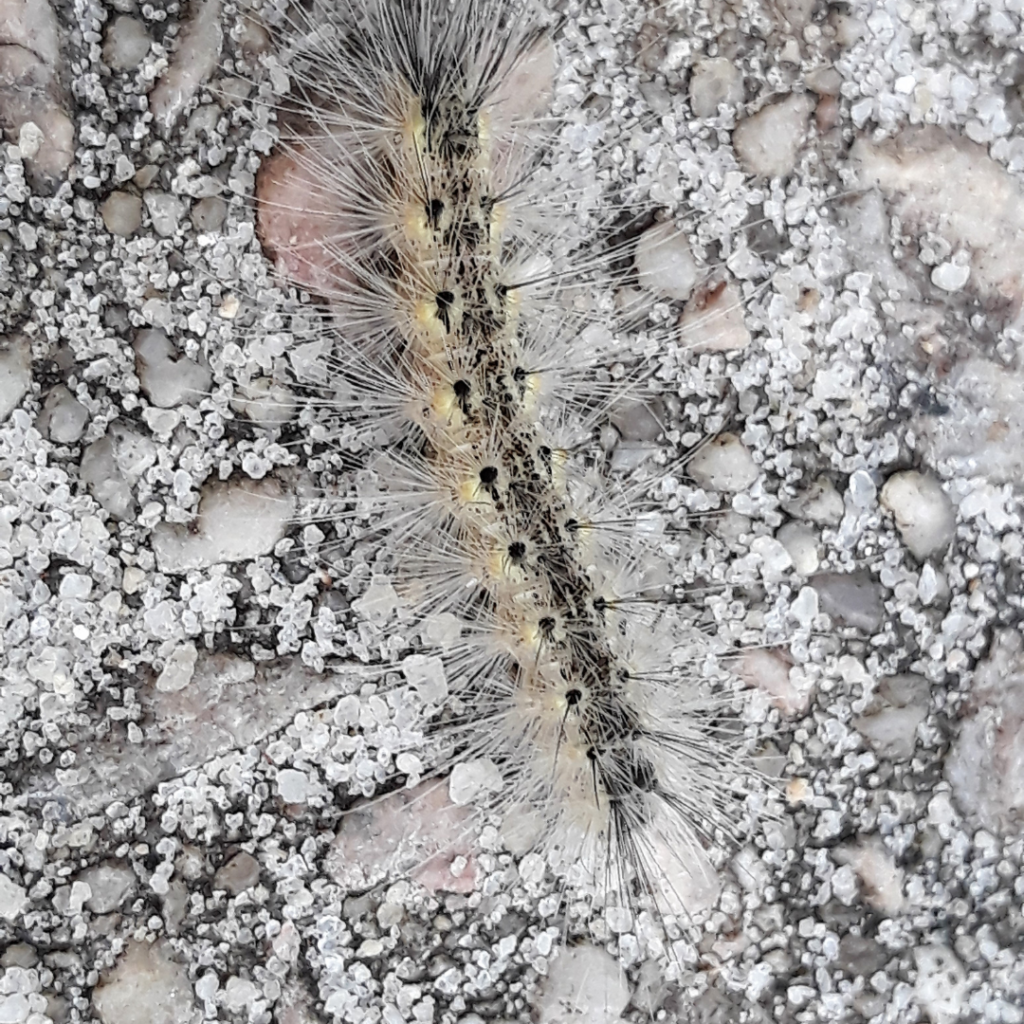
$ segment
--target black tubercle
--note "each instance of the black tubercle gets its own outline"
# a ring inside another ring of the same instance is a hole
[[[436,305],[438,318],[442,323],[446,332],[451,332],[451,316],[450,311],[455,299],[454,293],[447,290],[436,293]]]
[[[470,412],[470,404],[471,386],[470,382],[464,379],[457,379],[452,386],[459,408],[463,415],[468,416]]]

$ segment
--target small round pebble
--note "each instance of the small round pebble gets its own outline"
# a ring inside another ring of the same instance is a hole
[[[140,228],[142,221],[142,201],[140,197],[123,191],[115,191],[104,201],[100,208],[101,215],[107,230],[116,235],[123,237],[130,237]]]
[[[916,744],[916,729],[926,719],[930,698],[930,689],[927,680],[917,675],[908,674],[889,678],[880,685],[878,694],[869,713],[853,720],[854,727],[861,733],[875,751],[887,759],[906,759],[913,755]]]
[[[793,663],[781,650],[755,649],[745,653],[739,663],[738,674],[747,685],[759,689],[768,696],[774,706],[787,716],[804,713],[809,705],[812,688],[807,676],[793,672]]]
[[[952,503],[939,482],[933,476],[915,471],[903,471],[895,474],[888,479],[882,489],[880,499],[881,505],[893,514],[897,527],[907,547],[917,559],[922,560],[945,551],[954,537],[956,520]]]
[[[289,389],[266,377],[258,377],[247,385],[239,385],[231,402],[232,408],[259,425],[270,428],[281,426],[291,420],[296,411],[297,401],[295,394]],[[225,316],[223,308],[220,315]]]
[[[933,269],[931,276],[932,283],[945,292],[958,292],[969,282],[971,271],[970,263],[953,261],[948,261],[940,264]]]
[[[158,566],[164,572],[183,573],[192,568],[205,568],[221,562],[243,561],[271,551],[288,529],[293,516],[293,501],[276,480],[265,479],[258,481],[221,482],[216,479],[203,487],[197,520],[190,526],[162,522],[154,529],[152,540]]]
[[[164,667],[157,679],[155,685],[157,691],[164,693],[176,692],[183,689],[191,682],[198,656],[197,648],[194,643],[189,642],[177,646],[168,657]]]
[[[183,403],[197,404],[208,389],[212,378],[210,371],[190,359],[179,354],[175,345],[164,331],[157,329],[139,331],[133,344],[136,357],[136,369],[142,390],[154,405],[160,408],[171,408]]]
[[[50,391],[45,400],[38,424],[51,440],[59,444],[72,444],[80,440],[89,421],[89,413],[64,385],[58,385]]]
[[[848,487],[848,493],[853,506],[858,509],[866,510],[873,506],[877,497],[877,488],[871,474],[863,470],[858,470],[851,474]]]
[[[283,769],[278,772],[277,781],[279,795],[284,802],[290,804],[298,804],[305,803],[309,795],[309,779],[305,772],[294,769]]]
[[[823,476],[818,478],[805,490],[792,499],[784,503],[786,510],[796,517],[821,525],[835,526],[842,520],[845,510],[843,499],[829,478]]]
[[[237,854],[221,866],[214,875],[213,884],[213,889],[222,889],[236,896],[256,885],[260,876],[260,866],[258,861],[250,854],[244,851]]]
[[[15,921],[27,906],[29,902],[26,890],[5,875],[0,875],[0,919],[11,922]]]
[[[113,20],[107,29],[103,51],[103,60],[113,71],[126,71],[138,68],[149,52],[152,42],[143,23],[133,17],[122,15]]]
[[[609,418],[622,437],[628,441],[655,441],[665,428],[659,414],[662,410],[652,407],[651,403],[633,399],[623,399],[615,404],[610,411]]]
[[[747,488],[758,478],[760,471],[750,452],[735,433],[725,432],[712,439],[695,453],[687,465],[688,473],[700,486],[728,493],[737,493]]]
[[[208,196],[197,201],[192,207],[190,216],[194,227],[200,232],[209,232],[218,230],[223,224],[227,210],[227,205],[224,200],[217,196]]]

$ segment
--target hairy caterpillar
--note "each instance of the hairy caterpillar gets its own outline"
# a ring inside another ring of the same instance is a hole
[[[557,132],[544,122],[551,58],[541,22],[513,0],[486,0],[453,8],[439,0],[342,8],[322,3],[302,17],[292,98],[303,125],[262,171],[261,233],[281,272],[325,299],[326,394],[355,450],[387,445],[367,462],[358,509],[335,513],[387,530],[393,579],[416,620],[454,615],[458,634],[443,651],[449,696],[436,724],[460,763],[476,766],[476,804],[516,823],[556,869],[585,877],[603,901],[633,907],[642,899],[680,914],[679,878],[704,870],[703,844],[731,832],[737,745],[716,715],[731,700],[691,666],[705,651],[657,565],[659,549],[672,542],[657,517],[637,517],[631,502],[647,481],[613,482],[594,454],[593,440],[608,412],[608,382],[600,374],[615,359],[635,360],[618,329],[645,316],[643,300],[615,306],[608,272],[634,258],[635,240],[611,241],[604,252],[580,246],[576,219],[587,193],[553,163],[549,147]],[[668,229],[653,244],[653,260],[675,237]]]

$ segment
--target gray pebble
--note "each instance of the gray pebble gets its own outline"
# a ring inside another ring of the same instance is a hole
[[[885,611],[880,584],[867,571],[856,571],[851,573],[826,572],[818,574],[811,578],[810,583],[819,595],[821,611],[826,612],[838,625],[847,625],[869,633],[877,632],[884,620]]]
[[[44,403],[38,425],[52,441],[61,444],[72,444],[80,440],[89,421],[89,413],[64,385],[59,385],[51,390]]]
[[[214,889],[223,889],[235,896],[254,886],[259,881],[260,869],[259,862],[247,852],[240,852],[229,860],[218,869],[214,877],[213,883]]]
[[[145,204],[152,220],[153,227],[157,234],[163,237],[171,237],[177,232],[180,220],[185,210],[184,204],[174,196],[158,192],[147,191],[144,196]]]
[[[217,231],[224,222],[227,210],[227,206],[223,199],[215,196],[210,196],[197,201],[193,206],[191,212],[191,220],[196,229],[201,232]]]
[[[108,231],[122,237],[130,237],[138,230],[142,222],[142,200],[137,196],[123,191],[115,191],[104,201],[100,208],[101,216]]]
[[[113,21],[107,29],[105,43],[103,49],[103,60],[114,71],[126,71],[138,68],[149,52],[152,42],[143,23],[132,17],[120,16]]]

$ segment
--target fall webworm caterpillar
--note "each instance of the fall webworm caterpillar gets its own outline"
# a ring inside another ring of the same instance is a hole
[[[601,902],[631,908],[647,900],[668,913],[686,913],[672,876],[704,870],[703,846],[733,831],[739,744],[719,718],[733,698],[701,670],[705,650],[658,566],[658,551],[671,541],[658,517],[637,518],[631,506],[650,480],[642,471],[624,485],[603,474],[592,445],[614,395],[628,392],[641,367],[615,383],[603,369],[615,360],[637,361],[618,332],[646,320],[648,300],[613,291],[611,271],[632,260],[657,265],[676,237],[668,221],[640,258],[632,238],[594,254],[579,242],[591,191],[559,163],[557,121],[544,122],[554,72],[552,51],[541,21],[514,0],[371,2],[348,7],[319,3],[299,18],[291,99],[304,124],[262,170],[260,235],[283,275],[324,298],[327,308],[326,388],[354,450],[385,447],[366,461],[359,503],[336,516],[369,521],[389,535],[390,573],[414,620],[446,615],[458,624],[443,653],[448,694],[436,723],[460,763],[478,771],[460,800],[499,814],[559,871],[586,882]]]

